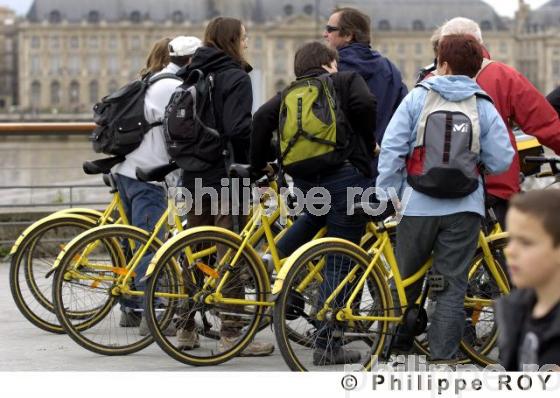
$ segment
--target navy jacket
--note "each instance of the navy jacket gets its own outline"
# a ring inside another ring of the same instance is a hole
[[[408,92],[407,86],[403,83],[401,74],[397,67],[379,53],[371,49],[368,45],[356,43],[352,43],[347,46],[339,49],[339,71],[351,71],[358,72],[364,79],[368,85],[370,92],[377,98],[377,119],[375,137],[378,144],[380,145],[386,128],[394,113],[401,102]]]

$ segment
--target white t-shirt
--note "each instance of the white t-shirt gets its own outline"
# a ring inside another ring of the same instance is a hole
[[[164,165],[169,163],[169,156],[166,149],[163,126],[156,126],[146,133],[140,146],[126,156],[126,160],[113,168],[112,172],[131,178],[136,179],[136,167],[153,168]],[[165,78],[151,85],[146,92],[144,110],[146,121],[152,123],[162,121],[164,117],[165,109],[169,102],[172,95],[177,87],[181,84],[180,80],[169,78]],[[176,65],[172,63],[153,76],[165,73],[177,73],[180,68]]]

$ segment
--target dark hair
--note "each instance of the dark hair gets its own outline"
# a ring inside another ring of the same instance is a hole
[[[519,211],[533,216],[541,222],[544,229],[551,237],[555,246],[560,245],[560,190],[552,189],[547,190],[533,190],[514,196],[510,203],[510,209],[514,208]]]
[[[294,64],[294,72],[297,78],[303,76],[310,70],[320,68],[324,65],[330,65],[335,59],[338,63],[339,56],[337,51],[319,42],[312,42],[306,44],[299,48],[295,55]]]
[[[170,62],[174,63],[176,65],[181,67],[187,65],[190,61],[192,59],[193,55],[187,55],[185,56],[171,56],[170,58]]]
[[[481,67],[483,60],[483,56],[482,47],[474,37],[470,35],[451,35],[440,38],[438,46],[438,64],[441,65],[445,62],[447,62],[454,75],[465,75],[472,78],[476,76]]]
[[[339,34],[342,36],[351,36],[351,41],[353,42],[370,45],[371,39],[371,22],[370,17],[355,8],[347,7],[342,7],[333,9],[333,13],[340,13],[339,23],[338,21]]]
[[[224,17],[216,17],[210,21],[206,28],[204,36],[203,44],[208,47],[216,48],[223,51],[237,62],[244,67],[247,66],[247,62],[240,51],[242,38],[242,23],[239,19]]]
[[[170,38],[162,38],[154,43],[150,51],[146,61],[146,66],[142,68],[139,73],[142,78],[152,73],[156,73],[160,71],[167,66],[170,61],[170,57],[169,52],[168,45],[171,40]]]

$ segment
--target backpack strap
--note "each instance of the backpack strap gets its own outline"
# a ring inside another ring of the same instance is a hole
[[[152,77],[148,77],[147,82],[148,86],[150,86],[161,80],[166,79],[172,79],[180,81],[184,81],[180,77],[173,73],[162,73]]]
[[[172,79],[180,81],[184,81],[180,77],[173,73],[168,72],[170,73],[163,73],[153,76],[147,76],[145,81],[146,83],[146,90],[151,86],[161,80],[166,79]],[[148,131],[155,127],[163,125],[163,121],[158,121],[148,125],[148,129],[145,131]]]

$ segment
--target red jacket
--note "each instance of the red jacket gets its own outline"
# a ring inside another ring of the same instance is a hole
[[[515,138],[512,129],[512,122],[516,123],[527,134],[536,137],[541,144],[552,149],[556,154],[560,154],[560,121],[558,115],[546,99],[520,72],[509,66],[499,62],[492,62],[477,76],[477,82],[484,91],[489,94],[508,128],[510,139],[514,148],[517,148]],[[518,153],[516,149],[513,162],[508,171],[500,175],[488,176],[487,181],[488,192],[494,196],[509,200],[511,196],[520,191],[519,180],[520,166]]]
[[[508,129],[512,145],[516,149],[513,161],[508,171],[499,175],[488,176],[486,181],[489,194],[504,199],[508,200],[516,193],[520,191],[520,165],[515,138],[512,129],[512,121],[521,127],[524,133],[536,137],[541,144],[553,150],[556,154],[560,154],[560,120],[558,114],[542,94],[534,87],[530,81],[514,68],[496,61],[488,65],[477,77],[477,83],[492,98],[497,109]],[[484,49],[484,56],[490,58],[488,52]],[[434,75],[430,74],[426,78]]]

